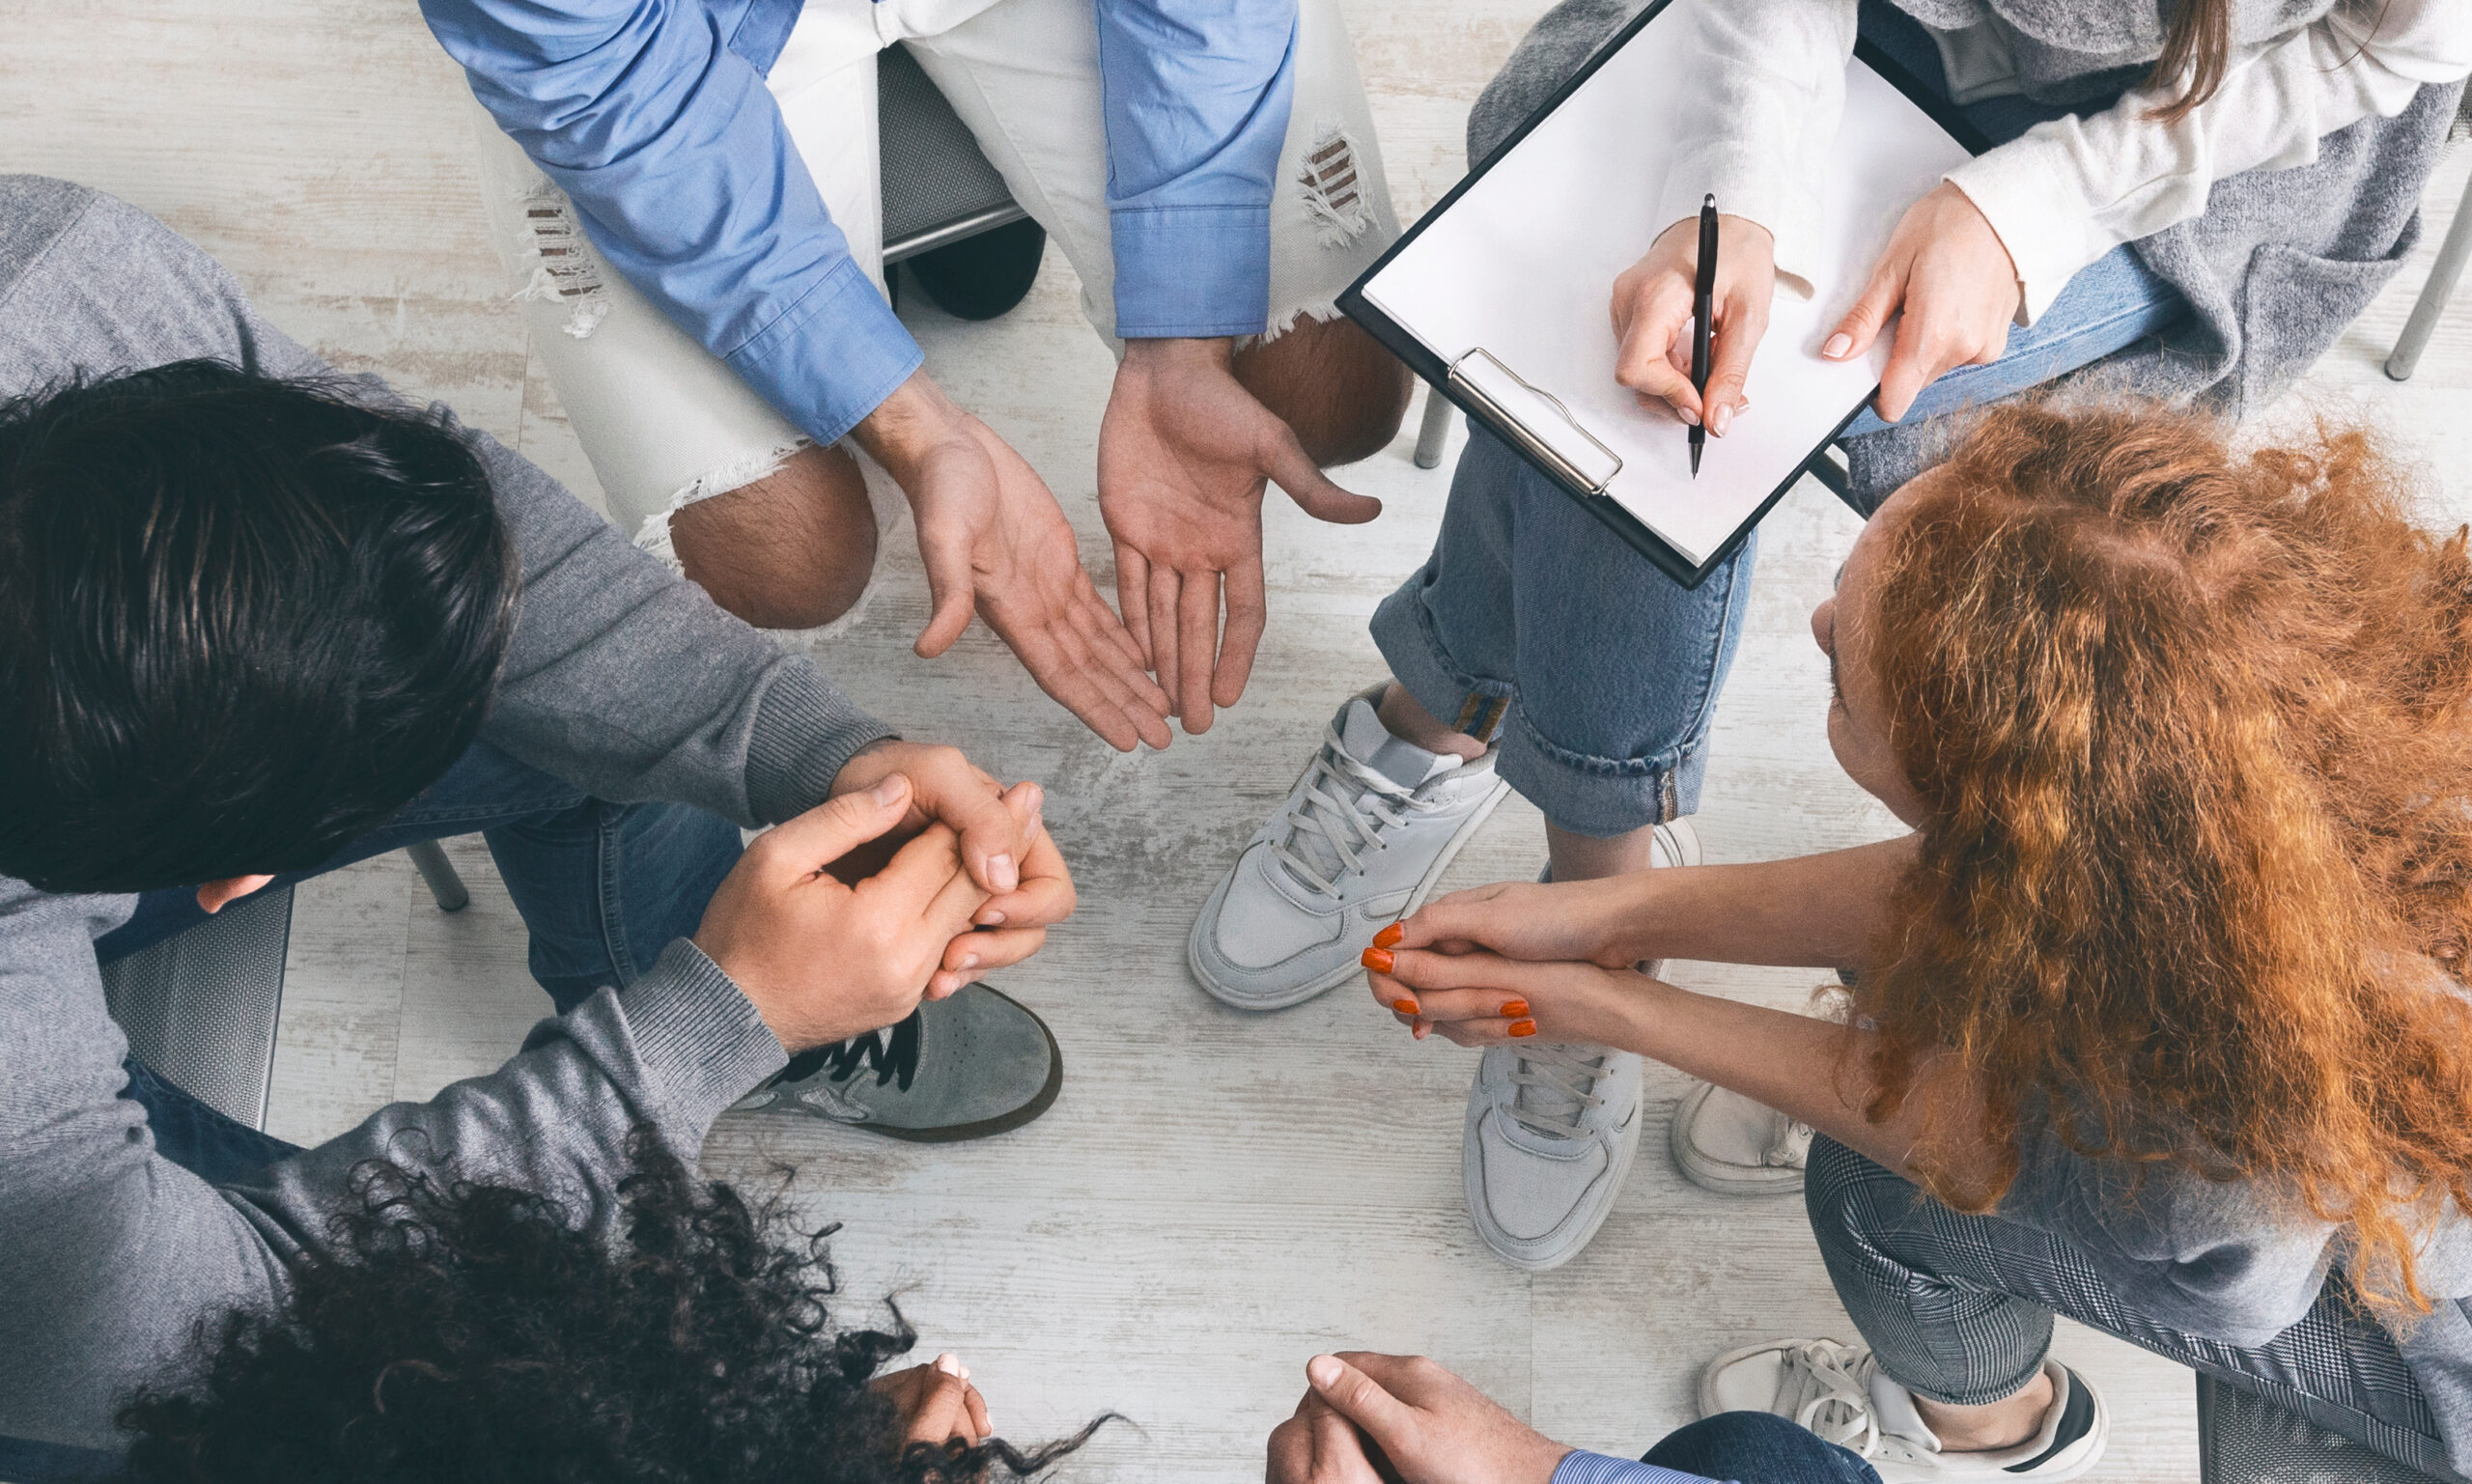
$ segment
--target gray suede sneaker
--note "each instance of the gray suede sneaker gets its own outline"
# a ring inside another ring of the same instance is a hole
[[[946,999],[926,1002],[897,1026],[799,1054],[770,1082],[735,1105],[732,1111],[808,1115],[913,1142],[952,1142],[987,1137],[1024,1126],[1051,1107],[1061,1086],[1061,1053],[1046,1024],[1031,1011],[983,983],[970,983]]]

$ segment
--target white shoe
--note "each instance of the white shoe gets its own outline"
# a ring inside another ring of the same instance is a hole
[[[1747,1195],[1798,1193],[1804,1188],[1807,1158],[1813,1132],[1811,1127],[1730,1090],[1698,1080],[1678,1104],[1670,1128],[1670,1148],[1679,1170],[1692,1183],[1722,1193]]]
[[[2080,1477],[2100,1460],[2108,1439],[2108,1411],[2098,1392],[2057,1359],[2043,1362],[2056,1395],[2035,1436],[2009,1448],[1970,1452],[1944,1451],[1938,1438],[1921,1416],[1912,1392],[1880,1370],[1868,1348],[1820,1339],[1776,1341],[1738,1349],[1712,1360],[1700,1377],[1700,1403],[1702,1417],[1729,1411],[1756,1411],[1781,1415],[1866,1458],[1886,1484],[1924,1484],[1927,1481],[2011,1479],[2052,1484]]]
[[[1517,1043],[1487,1048],[1480,1062],[1463,1124],[1463,1181],[1472,1220],[1484,1243],[1508,1264],[1532,1273],[1554,1269],[1580,1253],[1607,1218],[1636,1153],[1641,1128],[1642,1058],[1602,1046]],[[1658,826],[1650,861],[1655,866],[1699,864],[1700,846],[1687,820]],[[1662,966],[1643,966],[1652,975]]]
[[[1189,937],[1188,961],[1194,977],[1213,997],[1243,1010],[1273,1010],[1302,1003],[1361,973],[1360,957],[1381,928],[1420,907],[1448,865],[1509,790],[1494,770],[1492,753],[1472,762],[1428,752],[1390,734],[1374,711],[1384,686],[1347,701],[1334,719],[1318,751],[1276,815],[1255,834],[1205,904]]]

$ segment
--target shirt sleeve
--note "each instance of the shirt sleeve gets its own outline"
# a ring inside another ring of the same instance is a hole
[[[2318,21],[2234,59],[2217,92],[2177,122],[2148,117],[2177,91],[2136,88],[2103,113],[2047,122],[1947,175],[1982,212],[2010,253],[2022,288],[2021,324],[2040,315],[2078,270],[2121,243],[2153,235],[2204,212],[2213,182],[2244,171],[2288,169],[2315,161],[2319,139],[2372,115],[2394,117],[2426,84],[2451,82],[2472,71],[2472,9],[2456,0],[2347,0]]]
[[[1698,215],[1704,195],[1714,194],[1719,211],[1757,222],[1773,235],[1775,263],[1785,287],[1808,297],[1816,258],[1821,193],[1810,171],[1826,156],[1844,107],[1844,72],[1856,40],[1857,0],[1728,0],[1728,4],[1698,7],[1700,55],[1695,70],[1708,84],[1690,92],[1659,199],[1659,228]]]
[[[1716,1484],[1700,1475],[1684,1473],[1642,1462],[1584,1451],[1574,1451],[1563,1458],[1552,1478],[1551,1484]]]
[[[1097,14],[1109,169],[1108,202],[1115,277],[1116,332],[1123,338],[1207,337],[1259,334],[1267,327],[1270,250],[1270,206],[1295,89],[1296,0],[1221,0],[1171,4],[1162,0],[1099,0]]]
[[[426,20],[498,124],[573,200],[586,231],[612,266],[800,429],[824,443],[838,439],[919,367],[922,353],[852,256],[796,149],[757,68],[730,49],[703,7],[667,0],[422,0]]]

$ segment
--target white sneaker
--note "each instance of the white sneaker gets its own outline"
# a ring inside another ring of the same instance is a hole
[[[1681,1173],[1696,1185],[1724,1194],[1793,1194],[1804,1190],[1806,1164],[1813,1130],[1741,1094],[1697,1080],[1678,1104],[1670,1128],[1670,1149]]]
[[[1775,1341],[1739,1349],[1714,1359],[1702,1373],[1699,1395],[1702,1417],[1729,1411],[1758,1411],[1780,1415],[1863,1456],[1888,1484],[1980,1479],[2045,1481],[2049,1484],[2078,1478],[2098,1463],[2108,1442],[2108,1409],[2095,1389],[2059,1361],[2046,1358],[2044,1368],[2056,1394],[2035,1437],[2009,1448],[1971,1452],[1945,1452],[1938,1438],[1921,1417],[1912,1392],[1880,1370],[1868,1348],[1823,1339]]]
[[[1387,683],[1350,699],[1334,718],[1322,745],[1278,812],[1252,838],[1206,902],[1189,936],[1188,960],[1194,976],[1212,996],[1238,1009],[1271,1010],[1300,1004],[1361,973],[1360,957],[1380,929],[1421,905],[1457,854],[1509,791],[1494,770],[1492,753],[1472,762],[1428,752],[1390,734],[1374,711]]]
[[[1471,1217],[1481,1240],[1507,1264],[1532,1273],[1554,1269],[1580,1253],[1606,1219],[1636,1154],[1641,1125],[1642,1058],[1602,1046],[1517,1043],[1487,1048],[1477,1070],[1463,1127],[1463,1180]],[[1651,859],[1654,866],[1699,864],[1700,845],[1686,820],[1658,826]],[[1643,970],[1654,975],[1662,965],[1645,965]]]

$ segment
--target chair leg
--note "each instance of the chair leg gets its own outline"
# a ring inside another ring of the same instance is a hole
[[[2472,182],[2468,185],[2437,255],[2436,261],[2394,350],[2383,366],[2388,377],[2399,381],[2409,378],[2465,267],[2467,257],[2472,257]]]
[[[1449,421],[1454,406],[1438,390],[1428,387],[1420,427],[1414,452],[1414,462],[1417,467],[1431,469],[1439,464],[1448,431]]]
[[[468,891],[439,844],[434,840],[417,842],[406,847],[406,853],[416,867],[441,911],[453,913],[465,907],[469,900]]]

